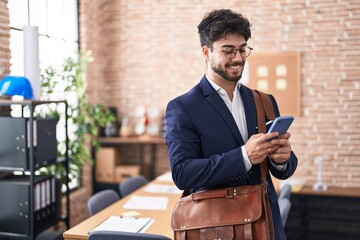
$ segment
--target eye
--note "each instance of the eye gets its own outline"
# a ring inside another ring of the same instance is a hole
[[[222,50],[224,53],[229,54],[233,53],[235,50],[235,48],[226,48]]]
[[[241,54],[242,53],[247,52],[247,47],[244,47],[240,49]]]

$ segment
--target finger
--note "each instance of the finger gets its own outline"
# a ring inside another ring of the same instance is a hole
[[[285,146],[289,146],[291,145],[289,140],[287,139],[281,139],[277,138],[272,140],[271,139],[271,144]]]
[[[284,133],[278,136],[277,138],[280,139],[288,139],[292,136],[291,135],[289,132],[285,132],[287,133]]]
[[[280,163],[286,162],[289,159],[290,155],[291,154],[280,154],[274,153],[270,155],[271,159],[273,159],[275,162]]]
[[[262,133],[257,133],[259,134],[255,134],[250,137],[252,139],[257,139],[262,137],[266,134]]]
[[[279,133],[277,132],[271,132],[273,133],[264,134],[263,137],[263,139],[261,140],[268,141],[279,136]]]
[[[273,153],[278,154],[290,154],[291,152],[291,147],[289,146],[282,146],[273,151]]]
[[[271,152],[276,152],[278,148],[279,150],[280,146],[281,145],[272,145],[270,149],[271,149]]]
[[[284,148],[278,148],[277,150],[272,152],[274,154],[288,154],[290,151],[288,149]]]

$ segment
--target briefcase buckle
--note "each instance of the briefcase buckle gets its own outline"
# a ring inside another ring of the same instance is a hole
[[[228,198],[232,198],[235,194],[236,196],[236,190],[235,190],[232,188],[226,188],[225,193],[225,197]]]

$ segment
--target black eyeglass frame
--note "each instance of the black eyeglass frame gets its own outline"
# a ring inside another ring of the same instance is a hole
[[[216,49],[218,48],[211,47],[211,49],[214,49],[218,51],[223,52],[226,58],[231,59],[235,57],[236,55],[237,50],[242,58],[246,58],[250,55],[253,48],[247,45],[244,45],[239,48],[231,47],[226,47],[222,49]],[[249,51],[247,55],[245,56],[241,53],[243,53],[247,52],[242,50],[245,49],[249,49]],[[227,49],[231,49],[232,50],[231,52],[227,51]]]

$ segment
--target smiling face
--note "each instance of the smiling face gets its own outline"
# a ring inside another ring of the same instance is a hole
[[[241,57],[239,51],[236,51],[234,57],[229,59],[225,55],[224,51],[228,48],[234,48],[239,49],[247,44],[243,36],[239,34],[227,34],[225,37],[213,43],[212,47],[205,46],[202,48],[203,54],[207,62],[207,75],[215,82],[220,86],[227,85],[230,83],[236,84],[239,79],[241,78],[246,58]]]

